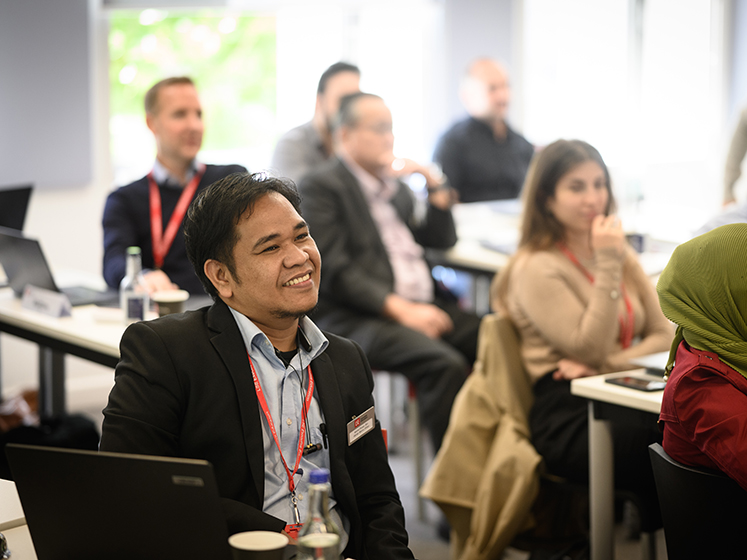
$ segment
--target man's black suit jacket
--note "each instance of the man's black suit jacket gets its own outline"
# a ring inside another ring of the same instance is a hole
[[[309,225],[311,235],[318,245],[323,261],[319,306],[314,316],[324,321],[331,316],[340,317],[352,314],[380,316],[385,297],[394,291],[394,276],[387,252],[357,179],[338,158],[334,158],[303,178],[299,188],[302,198],[303,216]],[[452,213],[429,205],[422,219],[417,219],[413,193],[407,185],[399,181],[399,187],[391,201],[401,219],[411,230],[416,242],[425,247],[444,249],[453,246],[457,238]],[[323,322],[324,327],[335,331],[334,322]]]
[[[259,530],[281,531],[287,522],[261,512],[264,496],[264,463],[261,418],[244,341],[228,306],[219,299],[210,307],[129,326],[121,342],[121,358],[115,372],[115,384],[106,407],[100,450],[205,459],[213,464],[230,531]],[[375,429],[348,447],[346,423],[372,406],[372,373],[360,348],[353,342],[325,333],[330,343],[326,351],[311,363],[320,403],[328,429],[331,481],[334,497],[351,523],[350,541],[344,554],[359,560],[385,558],[397,559],[412,558],[404,525],[404,514],[387,460],[387,453],[378,422]]]
[[[149,183],[146,176],[111,193],[107,198],[102,219],[104,238],[103,276],[110,287],[117,289],[126,271],[126,249],[131,246],[141,247],[143,269],[155,269],[152,245],[149,198]],[[162,269],[175,284],[193,294],[204,294],[204,290],[186,254],[183,229],[180,227],[171,247],[164,260]],[[236,172],[246,172],[245,168],[239,165],[218,166],[214,165],[206,165],[204,174],[198,186],[195,196],[214,182]],[[182,191],[178,189],[159,186],[160,195],[161,193],[163,229],[165,231]]]

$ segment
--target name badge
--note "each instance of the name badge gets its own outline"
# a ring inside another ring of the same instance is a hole
[[[350,446],[363,436],[372,431],[375,425],[375,416],[374,405],[367,410],[355,418],[347,424],[348,445]]]
[[[35,311],[56,318],[71,316],[72,312],[72,307],[69,300],[65,294],[30,285],[26,285],[22,297],[21,304],[23,308]]]

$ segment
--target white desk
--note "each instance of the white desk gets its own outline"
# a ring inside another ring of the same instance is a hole
[[[16,489],[15,482],[0,479],[0,531],[6,538],[11,554],[11,560],[36,560],[36,555],[26,523],[24,513]]]
[[[28,526],[24,524],[11,529],[2,531],[3,534],[6,538],[11,555],[10,560],[37,560],[37,556],[35,550],[30,534]]]
[[[454,247],[443,252],[443,257],[456,267],[460,267],[472,271],[493,274],[505,265],[517,242],[520,216],[520,203],[516,200],[464,203],[455,205],[452,210],[457,231],[458,242]],[[488,247],[507,246],[506,252],[501,252]]]
[[[589,442],[591,553],[592,560],[612,560],[614,556],[614,464],[613,441],[610,420],[598,418],[595,412],[595,403],[605,403],[619,406],[624,409],[640,411],[651,414],[653,422],[660,411],[663,391],[646,392],[607,383],[606,378],[628,375],[645,375],[645,368],[626,372],[576,379],[571,382],[571,394],[589,399]]]
[[[0,290],[0,332],[11,334],[37,343],[40,349],[39,364],[40,412],[48,416],[65,411],[65,383],[64,354],[71,354],[110,367],[114,368],[119,358],[119,342],[125,328],[124,322],[97,319],[108,312],[119,313],[114,310],[103,310],[94,306],[82,306],[73,308],[72,317],[54,318],[23,308],[19,299],[15,298],[12,291],[8,288]]]
[[[73,307],[71,317],[55,318],[22,307],[20,299],[15,298],[10,288],[1,288],[0,293],[0,333],[6,333],[35,342],[39,345],[39,381],[40,413],[45,416],[52,416],[65,411],[65,354],[70,354],[114,369],[119,359],[119,343],[126,327],[120,309],[98,307],[94,305]],[[195,309],[213,303],[208,295],[193,295],[184,306],[187,310]],[[146,319],[157,318],[157,313],[149,311]],[[2,375],[0,371],[0,395],[2,395]]]
[[[470,274],[472,281],[472,305],[478,314],[489,312],[489,286],[494,274],[506,265],[518,238],[519,214],[519,203],[515,200],[501,201],[456,204],[452,210],[456,227],[458,242],[448,250],[426,249],[426,255],[431,265],[439,265],[465,271]],[[512,249],[508,252],[500,252],[488,246],[506,245]]]
[[[24,514],[16,488],[15,483],[11,481],[0,479],[0,532],[22,525],[26,523]]]

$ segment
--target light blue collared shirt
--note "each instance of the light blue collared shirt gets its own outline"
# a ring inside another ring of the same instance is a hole
[[[287,368],[276,354],[272,344],[264,333],[248,318],[229,306],[238,326],[255,370],[270,412],[288,469],[292,471],[296,461],[302,411],[302,400],[308,385],[307,365],[322,354],[328,345],[328,340],[310,319],[303,317],[300,321],[300,327],[311,345],[310,352],[300,347]],[[291,501],[287,474],[265,415],[260,409],[263,433],[263,448],[265,460],[264,497],[263,511],[288,523],[295,523],[294,509]],[[308,481],[311,470],[319,468],[330,468],[329,449],[323,449],[302,457],[298,467],[304,474],[294,476],[301,523],[306,519],[308,508]],[[320,426],[324,421],[318,398],[318,392],[316,388],[307,414],[308,421],[307,426],[308,441],[312,443],[323,443]],[[332,492],[329,503],[331,517],[341,530],[341,551],[347,544],[350,527],[348,519],[340,512]]]
[[[183,189],[191,181],[198,169],[199,165],[196,159],[192,160],[185,176],[185,181],[183,184],[180,179],[175,176],[165,167],[161,163],[158,159],[156,159],[152,170],[153,178],[158,185],[165,186],[170,188]]]

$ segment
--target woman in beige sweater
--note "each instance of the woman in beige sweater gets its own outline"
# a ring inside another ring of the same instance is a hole
[[[633,251],[627,244],[619,219],[614,214],[614,203],[608,170],[597,150],[585,142],[560,140],[547,146],[533,159],[524,188],[524,209],[519,250],[494,283],[493,307],[509,315],[520,334],[523,362],[534,384],[535,402],[529,417],[533,443],[552,473],[580,482],[588,482],[588,433],[586,400],[570,395],[570,379],[633,368],[631,358],[669,349],[674,330],[661,312],[653,284],[640,267]],[[650,428],[613,427],[616,463],[615,475],[619,487],[635,489],[653,484],[646,448],[648,444],[660,438],[653,422]]]

